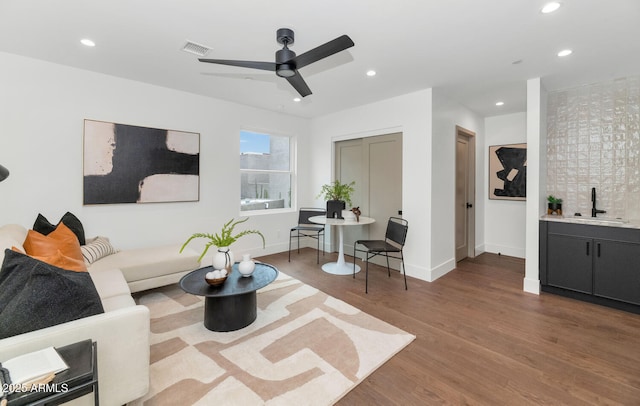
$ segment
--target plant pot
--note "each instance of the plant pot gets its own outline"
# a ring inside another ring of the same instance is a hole
[[[548,203],[548,209],[547,214],[550,215],[554,214],[561,215],[562,215],[562,204],[560,203]]]
[[[232,252],[229,247],[218,247],[217,252],[213,255],[212,265],[214,269],[227,269],[229,272],[231,269],[231,267],[234,263],[234,257]]]
[[[342,219],[342,212],[346,207],[345,201],[339,200],[327,200],[327,212],[326,214],[327,218],[335,218]]]

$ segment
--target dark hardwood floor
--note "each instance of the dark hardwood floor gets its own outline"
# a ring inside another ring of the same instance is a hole
[[[316,251],[307,247],[298,254],[292,252],[292,262],[287,262],[287,252],[257,258],[274,265],[281,271],[415,335],[417,339],[368,377],[341,400],[338,405],[626,405],[640,405],[640,315],[582,302],[546,293],[536,295],[523,292],[524,260],[491,254],[461,261],[456,269],[432,283],[408,277],[408,291],[404,290],[401,274],[395,272],[387,279],[386,268],[374,267],[369,273],[369,294],[364,294],[364,271],[353,277],[325,274],[316,263]],[[325,254],[320,263],[336,260],[335,254]]]

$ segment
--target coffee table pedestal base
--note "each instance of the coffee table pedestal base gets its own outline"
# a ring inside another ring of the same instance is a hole
[[[204,320],[204,324],[206,328],[212,331],[225,332],[237,330],[246,327],[255,321],[257,317],[257,293],[255,291],[233,296],[209,297],[205,298]]]

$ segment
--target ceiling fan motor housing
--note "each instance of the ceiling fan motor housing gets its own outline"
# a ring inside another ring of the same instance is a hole
[[[286,42],[283,49],[276,51],[276,74],[281,77],[290,77],[295,75],[296,65],[294,61],[292,61],[296,56],[295,52],[287,48]]]

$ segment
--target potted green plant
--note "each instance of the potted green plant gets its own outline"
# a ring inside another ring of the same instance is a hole
[[[241,237],[250,234],[258,234],[262,239],[264,249],[265,245],[265,239],[262,233],[257,230],[245,230],[233,235],[234,229],[238,224],[245,223],[249,219],[248,217],[234,222],[233,218],[222,226],[220,233],[211,234],[205,233],[195,233],[187,239],[185,243],[181,246],[180,253],[193,239],[200,238],[204,238],[209,240],[205,245],[204,249],[197,261],[201,261],[211,246],[214,245],[218,248],[218,253],[214,255],[213,264],[214,269],[221,269],[230,267],[234,263],[233,254],[230,250],[230,246]]]
[[[316,198],[323,197],[327,202],[327,217],[330,218],[336,217],[342,219],[342,210],[345,210],[347,204],[352,205],[351,197],[355,190],[355,181],[348,183],[342,183],[336,179],[335,181],[329,184],[324,184],[322,187],[320,192]]]
[[[563,200],[552,195],[547,196],[548,204],[548,209],[547,214],[552,215],[550,214],[554,214],[562,215],[562,202]]]

